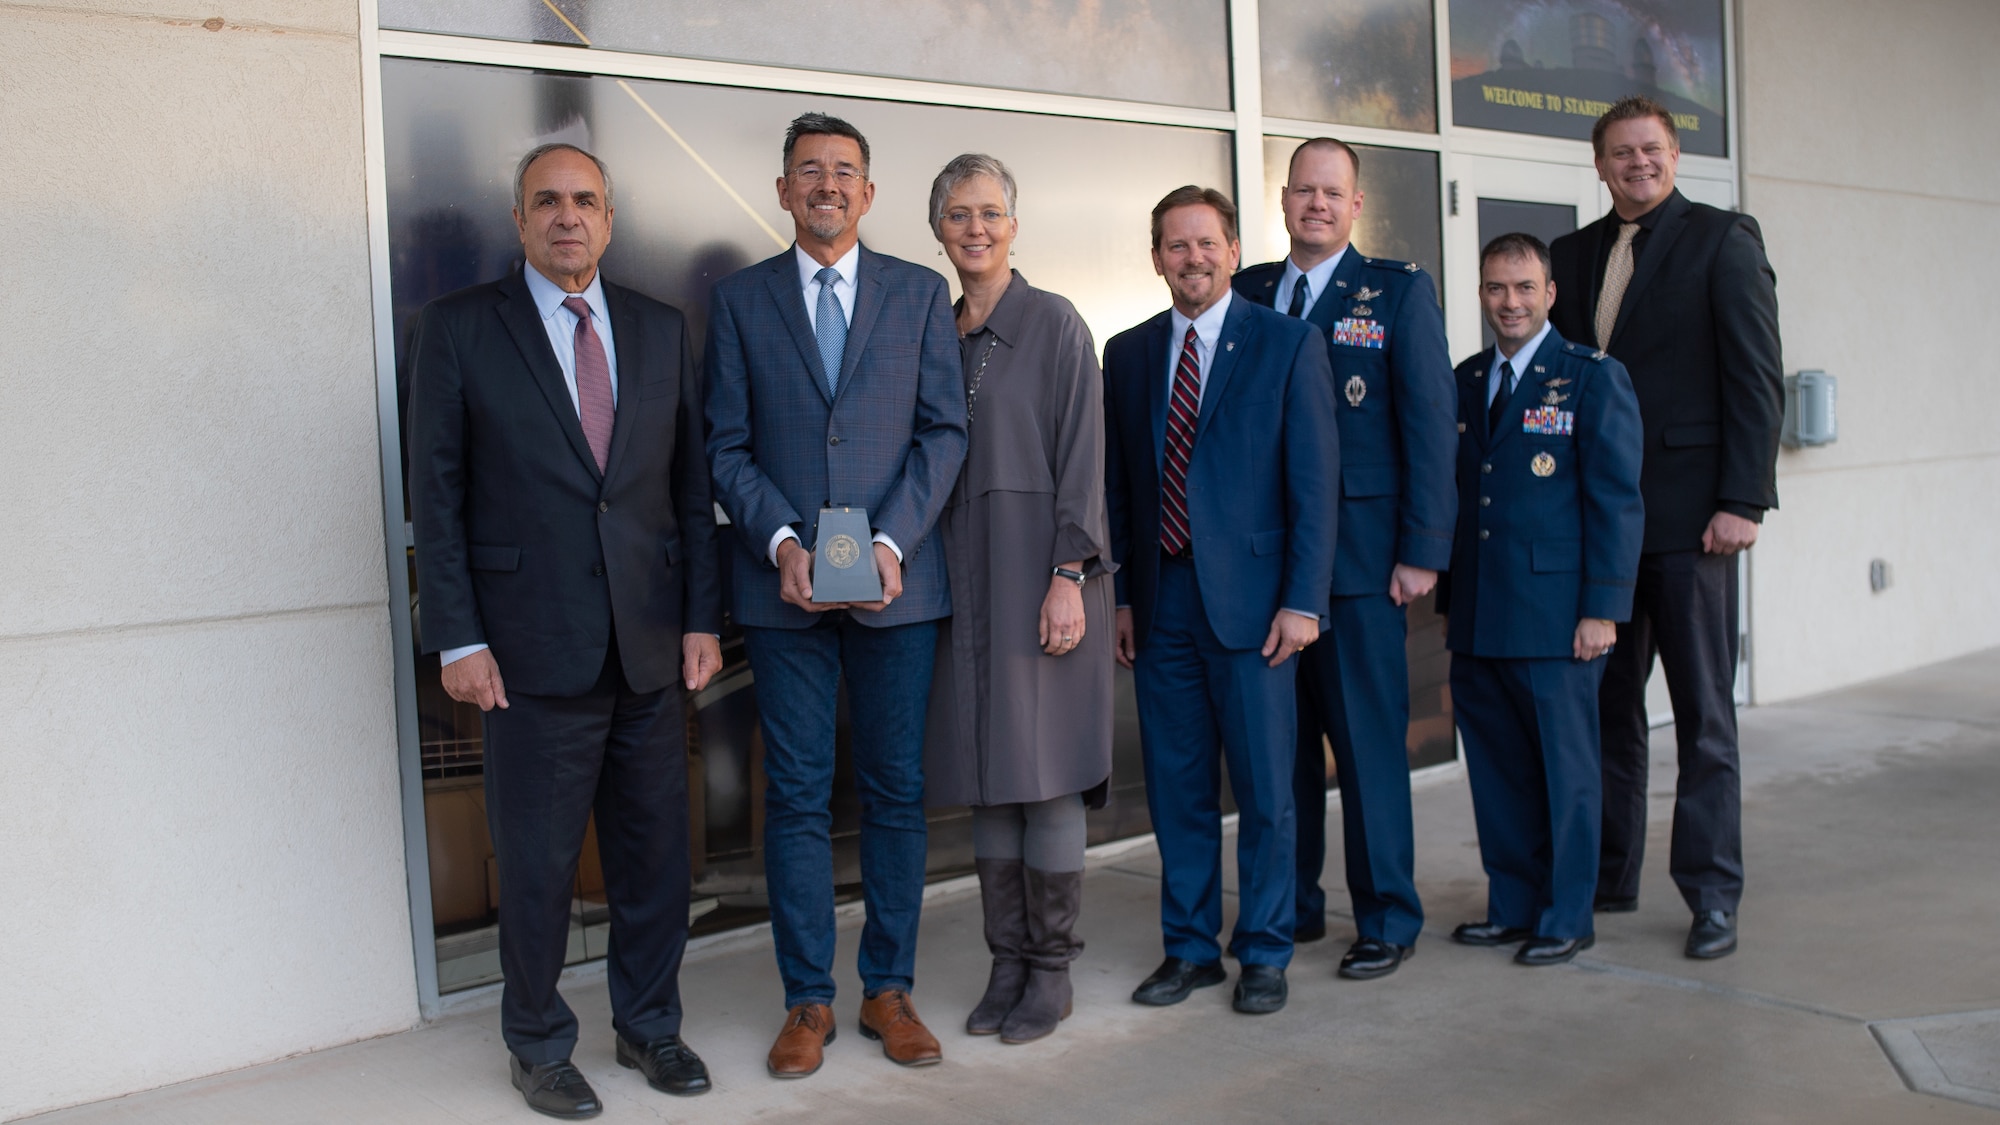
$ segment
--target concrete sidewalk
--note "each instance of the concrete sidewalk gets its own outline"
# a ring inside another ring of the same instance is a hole
[[[925,909],[917,1004],[946,1047],[943,1066],[904,1072],[855,1031],[854,925],[841,935],[840,1034],[820,1075],[791,1083],[767,1078],[762,1059],[784,1013],[768,942],[742,938],[704,948],[685,970],[686,1038],[708,1061],[717,1089],[691,1101],[666,1098],[614,1063],[602,975],[587,973],[565,991],[585,1025],[576,1060],[608,1104],[602,1122],[726,1122],[805,1117],[821,1122],[1180,1121],[2000,1122],[2000,667],[1999,649],[1820,698],[1742,713],[1748,888],[1738,955],[1707,964],[1680,955],[1689,917],[1665,872],[1673,773],[1672,728],[1655,732],[1652,837],[1639,913],[1600,918],[1597,947],[1566,968],[1529,970],[1510,963],[1510,950],[1463,949],[1445,940],[1453,924],[1483,916],[1484,885],[1462,773],[1427,782],[1417,794],[1418,875],[1429,918],[1416,958],[1386,981],[1341,982],[1332,971],[1353,930],[1346,916],[1333,918],[1330,941],[1300,947],[1284,1012],[1254,1019],[1232,1013],[1226,985],[1165,1011],[1131,1005],[1128,992],[1159,960],[1154,851],[1139,847],[1096,867],[1087,882],[1075,1014],[1050,1040],[1011,1048],[958,1030],[985,981],[976,895],[940,896]],[[40,1125],[537,1122],[508,1084],[495,1008],[486,1006],[415,1031],[32,1119]],[[1337,854],[1328,858],[1330,901],[1345,906]],[[1955,1097],[1914,1093],[1908,1081]]]

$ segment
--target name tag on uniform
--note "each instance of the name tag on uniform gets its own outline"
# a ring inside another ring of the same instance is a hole
[[[1561,410],[1551,406],[1542,406],[1525,411],[1522,429],[1524,433],[1550,435],[1569,435],[1573,434],[1574,412]]]
[[[1335,344],[1380,349],[1385,346],[1385,330],[1379,322],[1375,320],[1349,317],[1336,322],[1332,338]]]

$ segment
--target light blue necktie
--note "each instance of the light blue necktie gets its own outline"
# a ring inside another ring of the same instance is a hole
[[[840,275],[834,267],[825,267],[815,275],[821,286],[816,307],[815,330],[819,352],[822,359],[829,396],[836,396],[848,327],[833,287]]]

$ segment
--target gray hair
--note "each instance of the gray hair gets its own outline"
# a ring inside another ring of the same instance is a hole
[[[538,146],[526,153],[517,164],[513,184],[514,207],[518,212],[524,208],[524,179],[529,167],[543,156],[556,151],[568,151],[578,153],[591,161],[600,173],[604,186],[604,204],[607,210],[613,206],[613,191],[612,178],[605,163],[594,154],[576,145],[563,142],[553,142]]]
[[[930,224],[935,235],[941,238],[941,224],[945,205],[952,192],[976,176],[990,176],[1001,185],[1007,215],[1015,214],[1017,189],[1016,181],[1006,166],[996,158],[985,154],[967,153],[956,157],[947,163],[934,180],[930,194]]]

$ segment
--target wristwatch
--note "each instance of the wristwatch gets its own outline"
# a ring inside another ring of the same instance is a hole
[[[1052,569],[1052,575],[1075,582],[1080,588],[1084,586],[1087,580],[1086,574],[1080,571],[1057,566]]]

